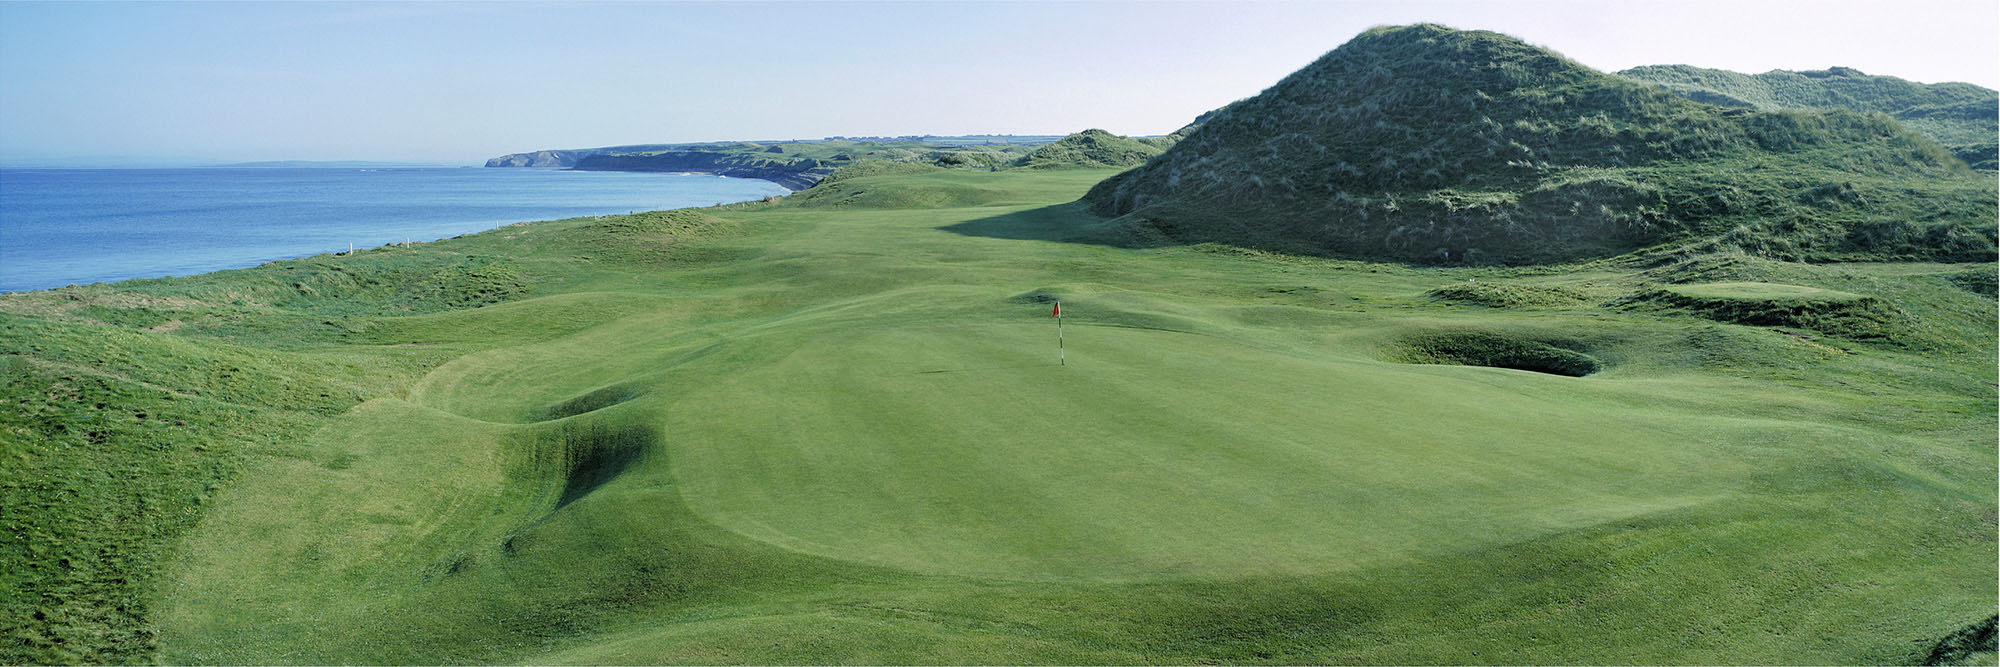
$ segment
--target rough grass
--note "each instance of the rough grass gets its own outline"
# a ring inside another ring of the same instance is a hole
[[[1890,76],[1869,75],[1843,66],[1814,71],[1773,70],[1755,75],[1681,65],[1639,67],[1618,72],[1618,76],[1658,85],[1689,99],[1717,105],[1772,110],[1796,109],[1876,111],[1891,115],[1910,128],[1951,149],[1954,154],[1976,169],[1993,170],[1996,162],[1995,137],[2000,125],[1995,112],[2000,96],[1990,89],[1960,82],[1921,84]]]
[[[1116,135],[1100,129],[1089,129],[1065,137],[1052,144],[1042,147],[1012,163],[1009,167],[1031,169],[1120,168],[1140,165],[1164,150],[1165,146],[1138,139]]]
[[[1496,33],[1417,25],[1372,28],[1255,96],[1224,107],[1156,159],[1093,187],[1085,199],[1094,210],[1140,237],[1162,243],[1215,242],[1299,254],[1424,263],[1533,264],[1613,256],[1661,244],[1702,244],[1704,253],[1735,248],[1760,256],[1794,260],[1873,260],[1992,261],[1996,252],[1994,180],[1881,112],[1730,109],[1685,99],[1660,88],[1592,70],[1545,49]]]
[[[1389,348],[1388,357],[1408,363],[1480,366],[1512,369],[1575,377],[1582,377],[1599,371],[1603,365],[1596,357],[1568,347],[1579,345],[1573,341],[1548,341],[1487,331],[1436,331],[1409,334],[1401,337]]]
[[[1991,661],[1993,655],[2000,646],[1996,646],[1996,622],[2000,622],[2000,616],[1992,616],[1983,621],[1969,625],[1940,639],[1925,656],[1922,665],[1984,664]]]
[[[697,210],[688,209],[654,211],[629,215],[606,216],[592,226],[616,233],[638,235],[663,234],[691,234],[706,231],[710,224],[709,218]]]
[[[1947,277],[1952,283],[1976,294],[1992,297],[2000,294],[2000,280],[1996,280],[1995,272],[1991,271],[1976,270],[1951,274]]]
[[[0,662],[333,663],[1595,663],[1923,663],[1937,646],[1980,648],[1962,632],[1992,616],[1995,579],[1994,303],[1950,278],[1993,266],[1896,263],[1805,265],[1720,253],[1534,270],[1434,268],[1286,256],[1225,247],[1132,248],[1068,242],[1096,223],[1069,202],[1109,171],[885,173],[853,179],[891,200],[967,186],[994,193],[979,206],[911,209],[758,205],[703,210],[702,233],[682,236],[643,220],[568,220],[517,226],[449,241],[197,276],[0,297],[0,522]],[[1605,305],[1461,307],[1425,295],[1470,280],[1613,295],[1678,284],[1757,281],[1893,302],[1908,325],[1951,345],[1922,350]],[[1572,351],[1601,362],[1589,378],[1384,359],[1384,349],[1442,337],[1448,354]],[[407,290],[436,271],[508,266],[524,289],[492,304]],[[1044,296],[1064,301],[1069,365],[1059,366]],[[339,289],[297,291],[302,274]]]
[[[1903,322],[1905,315],[1883,299],[1830,289],[1758,282],[1680,284],[1643,290],[1619,301],[1621,307],[1675,310],[1715,320],[1743,324],[1804,328],[1851,339],[1922,347],[1931,342]]]
[[[1431,290],[1427,295],[1438,300],[1470,304],[1496,308],[1567,308],[1585,305],[1592,300],[1590,294],[1578,289],[1561,285],[1549,286],[1525,284],[1478,283],[1475,279],[1464,284],[1450,285]]]
[[[996,204],[1005,194],[985,186],[981,177],[970,174],[959,174],[924,177],[941,170],[935,167],[878,163],[860,165],[845,169],[812,188],[784,200],[785,205],[813,208],[835,207],[848,208],[897,209],[901,210],[968,207]]]

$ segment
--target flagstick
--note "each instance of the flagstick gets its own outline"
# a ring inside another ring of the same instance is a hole
[[[1063,324],[1059,301],[1057,301],[1055,308],[1057,312],[1059,331],[1058,341],[1059,343],[1059,366],[1066,366],[1066,353],[1063,346]]]

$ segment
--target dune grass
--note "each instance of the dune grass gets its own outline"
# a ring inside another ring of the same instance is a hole
[[[1666,243],[1740,249],[1763,257],[1812,262],[1910,260],[1991,262],[1996,256],[1994,179],[1884,113],[1858,110],[1730,109],[1676,96],[1663,88],[1595,71],[1549,50],[1503,34],[1422,24],[1372,28],[1250,98],[1220,108],[1177,143],[1145,164],[1101,182],[1087,194],[1093,209],[1139,234],[1179,243],[1217,242],[1299,254],[1419,263],[1542,264],[1611,257]]]
[[[1535,269],[1433,268],[1285,256],[1216,246],[1141,247],[1070,203],[1110,171],[857,174],[842,186],[883,204],[811,205],[811,199],[633,219],[549,221],[429,244],[200,276],[0,296],[7,469],[0,515],[10,529],[4,599],[6,662],[339,663],[1907,663],[1960,644],[1995,608],[1994,303],[1957,280],[1993,264],[1786,265],[1747,257],[1699,265],[1718,278],[1671,286],[1712,296],[1854,295],[1891,300],[1942,346],[1928,349],[1725,322],[1610,303],[1659,286],[1657,271],[1615,262]],[[1527,343],[1589,357],[1597,371],[1581,378],[1408,354],[1426,340],[1503,349]],[[410,292],[393,276],[504,264],[509,279]],[[1040,296],[1063,300],[1068,364],[1056,365],[1055,324]],[[1498,301],[1440,299],[1454,285],[1507,285]]]
[[[1975,169],[1996,169],[1996,106],[2000,106],[2000,97],[1991,89],[1960,82],[1921,84],[1890,76],[1869,75],[1843,66],[1813,71],[1772,70],[1758,75],[1680,65],[1641,66],[1618,72],[1618,76],[1659,85],[1682,96],[1716,105],[1765,109],[1845,109],[1877,111],[1893,116],[1902,124],[1936,141]]]
[[[1850,301],[1862,298],[1858,295],[1830,289],[1762,282],[1731,282],[1677,285],[1666,289],[1688,297],[1717,300],[1770,301]]]

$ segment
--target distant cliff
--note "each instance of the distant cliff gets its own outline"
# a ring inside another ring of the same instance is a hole
[[[533,167],[601,171],[684,172],[768,180],[793,190],[809,188],[836,169],[863,159],[985,170],[1012,162],[1057,138],[1047,136],[967,135],[953,136],[830,138],[819,140],[738,141],[685,144],[651,144],[539,151],[505,155],[488,160],[486,167]]]
[[[762,179],[776,183],[791,190],[800,190],[810,187],[835,169],[838,164],[813,158],[788,158],[780,154],[753,154],[701,151],[670,151],[650,154],[599,154],[587,155],[575,161],[571,169],[591,171],[675,172],[706,173],[730,177]]]
[[[523,167],[572,168],[581,158],[599,152],[595,150],[544,150],[528,153],[520,153],[507,155],[490,159],[485,163],[485,167]]]

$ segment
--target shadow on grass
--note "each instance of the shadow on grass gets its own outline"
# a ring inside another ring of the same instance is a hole
[[[1336,254],[1320,252],[1299,244],[1264,242],[1248,238],[1220,238],[1213,235],[1193,236],[1195,230],[1176,227],[1166,218],[1150,217],[1141,222],[1133,223],[1124,218],[1108,219],[1091,214],[1083,202],[1077,201],[942,226],[938,229],[966,236],[1081,244],[1124,249],[1150,249],[1207,245],[1299,257],[1324,258],[1344,258]],[[1346,257],[1350,259],[1417,266],[1427,265],[1380,258]]]
[[[546,456],[552,456],[562,483],[561,494],[551,513],[579,500],[622,475],[649,454],[660,450],[665,444],[658,428],[638,423],[620,423],[570,422],[545,432],[539,437]]]
[[[912,374],[921,375],[957,374],[1002,371],[1008,371],[1059,367],[1063,364],[1059,363],[1041,363],[986,366],[959,368],[950,368],[916,371]]]
[[[960,235],[1013,240],[1029,240],[1085,244],[1124,248],[1149,248],[1176,244],[1143,242],[1113,225],[1107,220],[1090,215],[1081,202],[1070,202],[943,226],[939,229]]]
[[[1166,208],[1150,208],[1119,218],[1102,218],[1090,213],[1085,202],[1075,201],[943,226],[938,229],[967,236],[1083,244],[1129,249],[1146,249],[1208,245],[1303,258],[1338,259],[1400,265],[1409,267],[1534,265],[1610,258],[1636,250],[1627,244],[1571,252],[1564,258],[1507,262],[1479,256],[1475,239],[1457,238],[1436,241],[1436,251],[1427,256],[1396,256],[1391,252],[1338,251],[1328,244],[1304,241],[1310,234],[1302,231],[1271,230],[1263,233],[1232,219],[1201,224],[1194,216],[1176,214]]]

